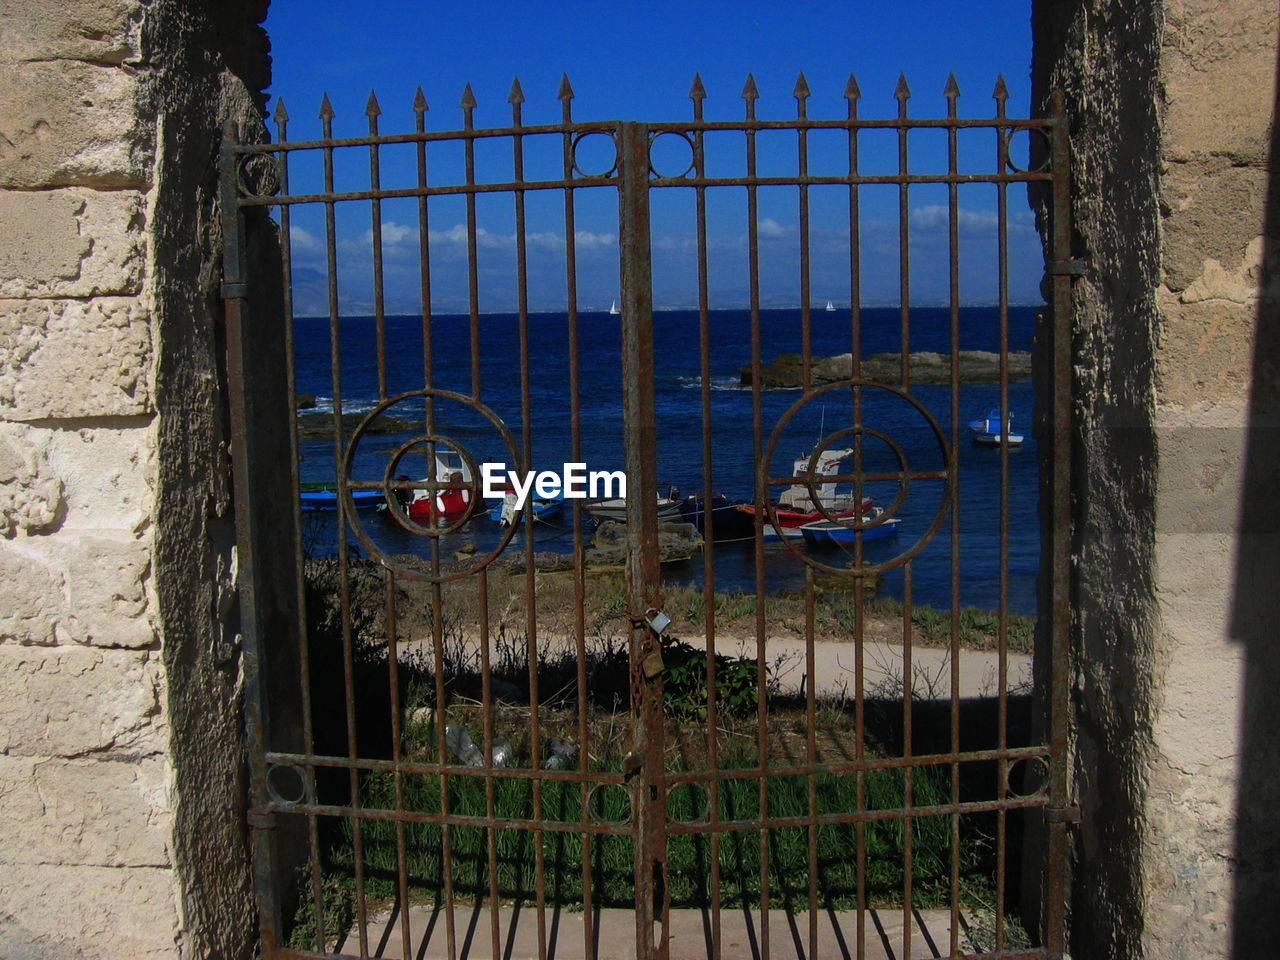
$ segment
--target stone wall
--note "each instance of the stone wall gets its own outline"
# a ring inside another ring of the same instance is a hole
[[[1273,0],[1041,1],[1035,7],[1034,79],[1038,98],[1056,85],[1066,89],[1072,118],[1077,253],[1088,262],[1088,274],[1075,285],[1076,587],[1074,618],[1077,784],[1084,817],[1076,848],[1072,946],[1075,957],[1155,958],[1254,957],[1271,953],[1268,908],[1259,913],[1258,891],[1276,888],[1278,765],[1273,739],[1249,726],[1273,722],[1277,684],[1274,585],[1277,573],[1273,506],[1269,547],[1242,550],[1262,532],[1249,502],[1268,486],[1257,475],[1263,450],[1274,466],[1276,430],[1266,426],[1266,398],[1276,396],[1276,365],[1257,345],[1276,304],[1275,92],[1277,81],[1277,9]]]
[[[269,62],[259,23],[266,2],[189,3],[178,0],[68,0],[55,4],[0,0],[0,526],[0,871],[22,881],[0,883],[0,955],[11,960],[76,958],[233,957],[251,954],[253,927],[244,821],[232,518],[227,490],[217,302],[219,224],[215,205],[219,130],[226,117],[256,131]]]

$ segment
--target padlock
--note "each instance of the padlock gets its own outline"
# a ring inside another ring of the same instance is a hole
[[[654,608],[649,608],[646,612],[646,621],[651,630],[660,637],[666,629],[672,622],[671,618],[661,611]]]

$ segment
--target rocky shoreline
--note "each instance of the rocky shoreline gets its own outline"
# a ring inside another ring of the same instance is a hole
[[[1000,379],[1000,357],[998,353],[983,351],[958,351],[959,380],[964,383],[998,383]],[[912,383],[947,384],[951,382],[951,355],[936,352],[918,351],[909,354],[909,372]],[[783,353],[761,369],[761,385],[765,388],[797,388],[802,386],[803,374],[802,355],[797,353]],[[901,383],[901,353],[882,353],[866,356],[861,362],[861,379],[886,384]],[[812,383],[818,385],[851,379],[853,371],[852,354],[811,358]],[[1007,355],[1008,377],[1011,382],[1028,380],[1031,375],[1031,357],[1028,351],[1014,351]],[[750,364],[740,367],[740,381],[743,386],[752,386],[753,380]]]

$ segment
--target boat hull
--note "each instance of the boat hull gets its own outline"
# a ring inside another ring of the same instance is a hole
[[[774,511],[777,521],[776,526],[770,519],[766,511],[763,532],[765,539],[791,538],[798,539],[803,536],[800,530],[805,524],[827,521],[829,517],[840,520],[857,518],[859,511],[851,505],[842,509],[828,508],[827,516],[818,511],[800,511],[775,504]],[[754,504],[742,504],[736,508],[747,515],[754,525],[755,508]],[[862,514],[866,513],[872,509],[872,501],[868,498],[863,501]]]
[[[626,522],[627,514],[627,502],[622,499],[587,501],[583,507],[594,521],[599,524],[611,521],[616,522]],[[657,518],[659,522],[679,522],[682,517],[681,507],[682,501],[663,498],[658,501]]]
[[[902,521],[897,518],[891,518],[872,526],[868,526],[859,531],[841,524],[828,521],[820,521],[804,525],[799,530],[807,545],[821,547],[854,546],[860,531],[863,542],[867,542],[891,538],[897,534],[897,526]]]
[[[299,496],[301,510],[306,511],[336,511],[338,507],[338,494],[332,490],[302,491]],[[356,490],[350,493],[356,510],[373,509],[386,502],[383,492],[378,490]]]
[[[738,509],[743,501],[730,501],[722,494],[716,494],[711,500],[710,516],[711,515],[712,540],[720,542],[751,539],[754,535],[754,517]],[[684,521],[693,524],[700,535],[707,536],[707,500],[699,495],[686,500],[682,506],[682,517]]]
[[[420,496],[411,501],[406,509],[409,519],[417,523],[437,522],[441,521],[450,522],[464,515],[471,504],[472,492],[467,489],[449,489],[437,493],[434,497]]]
[[[513,502],[509,503],[505,500],[499,502],[488,511],[491,519],[505,526],[514,523],[518,524],[524,518],[524,509],[516,510]],[[547,521],[560,513],[564,505],[563,498],[546,499],[534,498],[531,502],[534,521]]]
[[[1014,447],[1021,446],[1025,439],[1023,435],[1009,434],[1004,439],[998,433],[975,433],[974,437],[974,441],[980,445],[997,447],[1001,445],[1002,440],[1006,439],[1010,447]]]

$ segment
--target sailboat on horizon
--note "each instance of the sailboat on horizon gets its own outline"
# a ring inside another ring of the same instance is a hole
[[[825,311],[828,312],[835,312],[836,308],[832,300],[828,300],[826,304]]]
[[[614,315],[619,315],[620,311],[616,298],[612,303],[609,310],[609,314]]]

